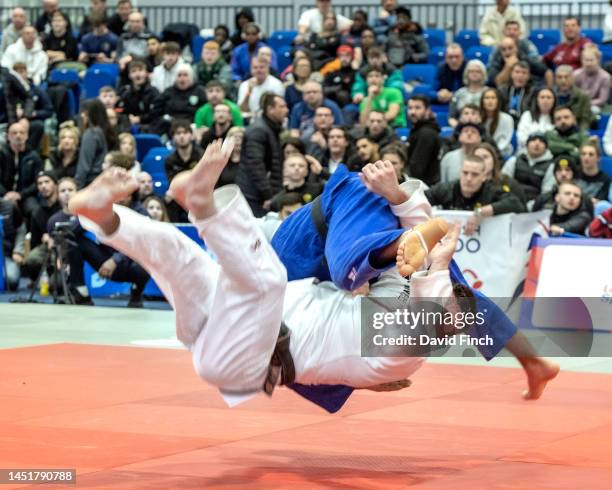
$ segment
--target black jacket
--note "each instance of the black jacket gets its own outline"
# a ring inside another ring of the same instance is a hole
[[[583,235],[587,226],[589,225],[592,219],[592,214],[590,213],[581,205],[576,210],[564,215],[557,214],[556,207],[554,208],[550,218],[550,225],[556,225],[562,227],[566,232]]]
[[[10,201],[6,200],[0,198],[0,210],[1,226],[3,226],[3,235],[2,246],[5,256],[10,257],[14,248],[17,231],[22,222],[22,217],[18,207]]]
[[[28,197],[37,195],[36,176],[43,168],[42,161],[36,152],[28,149],[18,155],[18,165],[15,164],[15,155],[9,145],[0,149],[0,197],[10,191],[14,190],[20,193],[22,197],[22,202]]]
[[[201,149],[194,143],[192,149],[191,155],[187,161],[184,161],[179,155],[178,151],[175,151],[166,158],[165,163],[165,170],[169,183],[179,173],[186,170],[189,170],[195,167],[201,158],[203,153]]]
[[[420,121],[415,124],[408,139],[407,145],[408,165],[407,170],[410,176],[421,180],[430,186],[439,181],[440,177],[439,156],[441,145],[439,134],[441,129],[434,118]]]
[[[33,211],[30,226],[31,238],[30,243],[31,249],[41,244],[43,234],[47,232],[47,224],[51,216],[61,210],[61,206],[57,199],[50,207],[44,199],[42,204]]]
[[[494,215],[509,213],[513,212],[518,213],[525,212],[525,207],[518,197],[516,196],[507,189],[497,186],[489,181],[484,183],[480,191],[470,198],[466,198],[461,194],[459,180],[453,182],[439,183],[426,190],[425,194],[432,206],[440,206],[444,209],[449,210],[466,210],[470,211],[486,205],[492,204]]]
[[[120,100],[118,104],[118,108],[122,109],[123,113],[127,115],[140,116],[142,126],[147,126],[153,122],[153,110],[155,101],[159,94],[158,90],[147,82],[141,88],[136,88],[131,84],[123,86],[119,93]]]
[[[327,74],[323,83],[324,96],[336,102],[341,107],[351,103],[351,89],[356,77],[356,71],[350,66],[348,66]]]
[[[195,84],[184,90],[180,90],[174,85],[168,88],[155,99],[151,114],[154,121],[155,132],[160,134],[168,131],[171,119],[184,119],[193,121],[196,110],[206,103],[206,94],[204,88]]]
[[[6,76],[5,83],[5,91],[7,102],[7,113],[9,125],[18,120],[16,113],[17,105],[23,109],[25,118],[29,120],[44,120],[52,116],[54,111],[52,103],[46,93],[38,87],[30,83],[28,87],[14,73],[10,73]]]
[[[283,155],[279,135],[281,131],[281,125],[270,120],[266,116],[262,116],[249,126],[246,131],[241,152],[241,160],[237,178],[237,182],[246,198],[250,200],[263,202],[271,198],[282,189],[282,175]]]
[[[49,160],[53,168],[55,175],[58,180],[64,177],[75,177],[79,154],[78,148],[74,155],[72,160],[68,166],[63,166],[63,158],[61,154],[56,150],[52,152],[49,156]]]
[[[515,88],[512,84],[506,84],[498,87],[503,99],[502,104],[503,111],[509,113],[514,119],[516,124],[523,113],[529,110],[534,96],[538,89],[530,80],[525,88],[519,89]]]

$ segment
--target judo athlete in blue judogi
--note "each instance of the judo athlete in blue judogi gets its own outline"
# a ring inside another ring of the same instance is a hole
[[[417,216],[402,216],[402,205],[391,206],[386,199],[368,190],[359,174],[349,172],[346,166],[340,165],[329,180],[321,196],[292,214],[282,224],[272,239],[272,246],[287,269],[289,281],[313,276],[322,281],[331,281],[340,289],[352,291],[377,278],[382,272],[396,266],[395,260],[380,265],[380,252],[395,242],[409,228],[431,217],[431,209],[423,193],[423,186],[419,181],[409,180],[401,186],[407,201],[413,201],[412,210]],[[486,319],[482,325],[473,325],[466,333],[472,337],[492,339],[492,342],[483,342],[477,346],[484,358],[491,360],[506,346],[517,357],[527,372],[530,383],[529,390],[523,395],[527,398],[538,398],[542,391],[532,381],[530,370],[540,362],[524,337],[518,333],[517,328],[498,306],[483,294],[469,287],[456,262],[452,260],[449,266],[451,282],[469,288],[476,302],[476,311],[483,312]],[[323,396],[319,396],[320,387],[292,385],[293,389],[330,411],[338,410],[353,391],[345,386],[326,387]],[[364,167],[363,176],[377,177],[376,173],[385,172],[395,175],[390,163],[377,162]]]

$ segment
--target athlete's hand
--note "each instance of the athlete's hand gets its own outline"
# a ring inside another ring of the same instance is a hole
[[[398,181],[397,175],[393,166],[389,160],[381,161],[380,160],[374,163],[370,163],[364,166],[360,174],[361,179],[368,190],[384,198],[392,205],[397,205],[406,201],[408,197],[400,187]]]
[[[459,223],[452,223],[449,227],[449,231],[441,241],[430,251],[429,258],[431,265],[429,269],[430,274],[443,270],[447,270],[450,262],[455,251],[461,230],[461,227]]]

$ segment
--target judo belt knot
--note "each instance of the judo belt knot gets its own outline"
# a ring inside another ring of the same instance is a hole
[[[280,378],[280,384],[285,385],[291,383],[295,380],[295,366],[289,349],[290,343],[290,329],[282,322],[279,333],[276,345],[271,358],[267,376],[264,384],[263,389],[267,395],[271,396]]]

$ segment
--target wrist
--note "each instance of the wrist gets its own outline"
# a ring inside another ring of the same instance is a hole
[[[399,205],[404,203],[409,197],[401,188],[402,187],[397,186],[392,192],[385,196],[386,200],[392,205]]]

